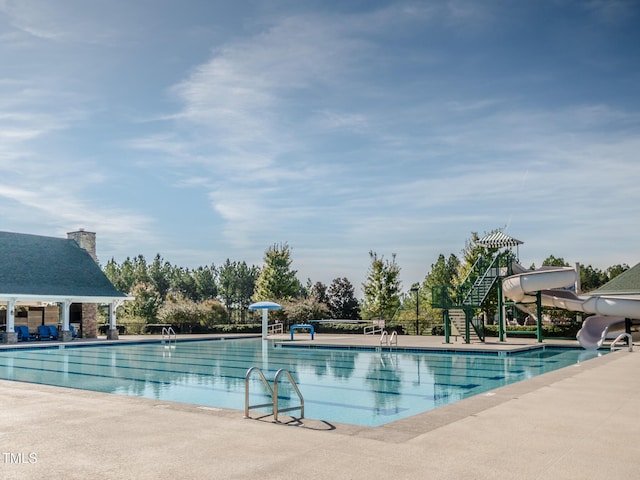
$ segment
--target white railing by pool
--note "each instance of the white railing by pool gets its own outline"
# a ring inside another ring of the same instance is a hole
[[[620,341],[624,339],[626,339],[628,343],[628,350],[629,352],[633,351],[632,336],[628,333],[622,333],[611,343],[610,348],[611,351],[615,351],[616,347],[616,344]]]
[[[174,346],[177,340],[177,336],[176,333],[172,327],[163,327],[161,332],[162,336],[162,343],[165,343],[165,339],[170,347],[173,339]]]
[[[267,330],[268,334],[274,335],[275,334],[283,334],[283,324],[281,323],[275,323],[267,326]]]
[[[370,335],[368,334],[374,335],[383,332],[383,328],[381,326],[377,325],[371,325],[364,327],[364,335]]]
[[[389,337],[387,330],[384,330],[381,335],[380,340],[380,346],[386,346],[391,347],[395,345],[397,348],[397,332],[394,330]]]

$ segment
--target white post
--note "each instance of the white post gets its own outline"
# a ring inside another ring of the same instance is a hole
[[[62,304],[62,331],[67,331],[69,330],[70,320],[70,309],[71,301],[69,300],[65,300]]]
[[[113,302],[109,304],[109,329],[112,330],[116,329],[116,306]]]
[[[15,326],[15,299],[9,299],[8,302],[7,307],[6,330],[6,332],[12,333],[16,331],[14,330]]]
[[[264,308],[262,311],[262,338],[263,340],[267,340],[268,332],[268,309]]]
[[[580,263],[576,261],[575,266],[576,276],[575,287],[575,291],[576,295],[581,295],[582,293],[581,288],[580,267]]]
[[[117,302],[110,302],[109,305],[109,328],[107,334],[107,340],[118,340],[119,338],[118,332],[116,324],[116,311],[118,306]]]
[[[71,300],[66,300],[62,302],[62,325],[60,335],[60,340],[65,342],[72,340],[72,335],[70,331],[70,310]]]
[[[582,294],[581,287],[581,280],[580,273],[581,271],[579,262],[576,262],[575,265],[576,276],[575,289],[575,294],[578,296]],[[576,321],[579,323],[583,322],[582,321],[582,316],[580,312],[576,312]]]
[[[16,299],[8,299],[7,304],[6,321],[5,332],[2,338],[2,343],[9,344],[16,343],[18,335],[15,331],[15,307]]]

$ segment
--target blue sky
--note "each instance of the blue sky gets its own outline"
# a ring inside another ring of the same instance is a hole
[[[346,275],[359,292],[370,263],[368,251],[398,259],[405,288],[423,279],[439,254],[460,253],[472,230],[482,234],[498,227],[526,243],[519,248],[523,264],[539,263],[550,254],[597,267],[640,262],[640,156],[640,7],[638,2],[617,0],[463,1],[321,1],[95,0],[0,0],[0,230],[57,236],[80,227],[97,232],[100,262],[143,254],[150,260],[157,252],[173,264],[190,267],[239,259],[261,266],[265,249],[275,243],[288,242],[300,280],[329,282]]]

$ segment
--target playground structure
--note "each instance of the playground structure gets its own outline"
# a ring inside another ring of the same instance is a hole
[[[512,249],[524,243],[499,231],[477,241],[477,244],[497,251],[491,257],[480,256],[471,269],[466,279],[454,290],[446,286],[435,287],[432,292],[432,307],[443,309],[445,333],[445,343],[450,343],[450,335],[461,335],[466,343],[470,343],[472,339],[484,341],[484,321],[480,318],[474,318],[474,314],[482,305],[493,287],[497,284],[498,338],[502,342],[507,334],[522,334],[522,331],[507,332],[505,322],[505,307],[512,305],[520,310],[536,317],[536,337],[539,343],[543,341],[542,326],[542,306],[552,307],[590,315],[583,324],[576,338],[585,349],[599,348],[608,339],[614,339],[624,333],[630,336],[633,319],[640,319],[640,295],[599,294],[595,292],[579,297],[579,268],[561,267],[544,267],[534,271],[521,267]],[[512,301],[506,303],[505,296]]]

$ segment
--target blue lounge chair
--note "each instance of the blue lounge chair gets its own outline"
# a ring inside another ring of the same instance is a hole
[[[17,337],[18,341],[28,341],[34,338],[30,335],[29,330],[27,326],[18,326],[14,328],[16,333],[17,333]]]
[[[49,326],[41,325],[38,328],[39,339],[42,340],[51,340],[51,332],[49,328]]]
[[[49,326],[48,327],[50,332],[50,336],[51,340],[58,340],[59,336],[57,326],[51,325]]]
[[[71,325],[70,323],[69,328],[70,333],[71,331],[72,339],[76,339],[78,335],[78,332],[77,332],[72,324]]]

